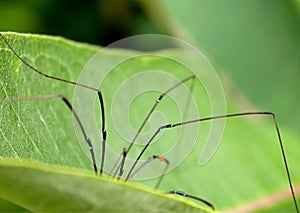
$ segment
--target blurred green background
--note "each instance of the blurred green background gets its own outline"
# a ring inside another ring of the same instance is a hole
[[[97,44],[104,46],[127,36],[146,33],[158,33],[172,35],[183,39],[201,48],[210,59],[224,82],[226,95],[236,99],[236,106],[243,111],[256,109],[261,110],[273,111],[278,115],[280,125],[285,125],[296,132],[300,129],[300,97],[298,93],[300,89],[300,33],[299,0],[275,0],[271,1],[251,0],[240,1],[236,0],[206,0],[202,1],[196,0],[183,1],[163,0],[148,1],[104,0],[77,1],[61,0],[26,0],[20,1],[16,0],[0,1],[0,31],[11,31],[37,33],[63,36],[74,40]],[[242,94],[242,100],[236,93]]]
[[[115,0],[92,0],[88,1],[82,0],[73,1],[67,0],[47,0],[43,1],[35,0],[27,0],[23,1],[15,0],[10,1],[0,1],[0,28],[3,30],[11,30],[16,31],[47,34],[64,36],[70,39],[103,45],[105,45],[130,35],[148,32],[164,32],[158,30],[147,16],[139,3],[135,1]]]

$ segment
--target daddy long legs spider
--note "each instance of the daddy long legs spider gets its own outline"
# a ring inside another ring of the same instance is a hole
[[[60,98],[68,106],[76,120],[80,128],[90,152],[93,167],[96,174],[99,172],[100,176],[103,172],[103,168],[105,163],[105,152],[107,135],[106,130],[104,102],[103,97],[102,91],[96,88],[86,85],[45,74],[26,61],[25,59],[18,54],[2,34],[0,34],[3,40],[9,49],[18,59],[22,64],[26,66],[31,70],[46,78],[61,82],[67,84],[72,84],[90,90],[94,91],[97,95],[101,111],[101,115],[99,119],[101,120],[101,128],[100,133],[102,137],[101,162],[99,163],[96,161],[93,147],[80,121],[80,118],[77,118],[76,109],[74,110],[71,103],[64,96],[58,95],[54,95],[35,96],[36,99],[43,99]],[[152,142],[155,137],[164,129],[175,128],[178,126],[188,125],[192,123],[197,123],[210,120],[219,119],[229,118],[242,116],[263,115],[267,116],[272,117],[275,129],[278,137],[278,141],[280,145],[282,154],[289,183],[291,192],[293,197],[296,210],[298,211],[298,209],[289,172],[281,138],[275,114],[271,112],[241,112],[243,113],[238,113],[222,115],[218,115],[209,117],[201,118],[197,118],[190,120],[163,125],[157,129],[157,130],[153,135],[148,141],[146,145],[139,154],[131,167],[129,171],[127,171],[126,176],[123,176],[123,165],[119,166],[119,178],[123,177],[126,180],[130,179],[135,173],[133,169],[139,170],[140,168],[136,164],[140,159],[145,151]],[[156,101],[154,101],[154,105],[152,107],[149,111],[140,127],[128,148],[124,149],[123,153],[127,153],[124,156],[129,152],[136,139],[139,135],[140,130],[141,130],[156,107],[162,100],[163,96],[160,95]],[[193,76],[190,76],[180,82],[164,92],[163,95],[166,95],[178,86],[193,78]],[[7,102],[22,101],[22,97],[15,97],[2,100],[2,103]],[[175,191],[169,191],[173,194],[179,194],[184,196],[188,195],[179,191],[173,190]],[[126,158],[121,162],[126,163]],[[29,100],[32,98],[24,98],[24,99]],[[190,194],[186,197],[192,197]]]

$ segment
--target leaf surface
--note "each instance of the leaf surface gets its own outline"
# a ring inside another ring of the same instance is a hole
[[[213,158],[205,166],[199,167],[199,157],[210,128],[210,122],[201,123],[197,142],[182,164],[166,174],[160,189],[164,191],[177,189],[212,202],[218,210],[227,210],[234,209],[247,203],[267,197],[279,192],[288,190],[288,185],[274,125],[271,118],[257,116],[252,120],[241,118],[229,118],[227,122],[222,142]],[[1,104],[1,124],[0,128],[1,154],[2,159],[13,158],[21,161],[28,160],[33,160],[50,165],[66,166],[90,172],[92,168],[89,154],[85,154],[88,148],[78,128],[77,123],[73,124],[72,115],[60,99],[26,101]],[[47,74],[66,79],[76,81],[84,66],[91,57],[99,51],[98,47],[75,43],[61,38],[30,35],[5,34],[11,44],[23,58]],[[127,146],[126,140],[120,136],[112,117],[117,116],[117,120],[127,132],[131,131],[121,118],[126,118],[127,108],[123,101],[131,98],[132,93],[139,92],[135,84],[123,91],[121,98],[114,99],[114,95],[124,80],[133,76],[138,70],[161,69],[175,76],[179,79],[184,79],[192,73],[172,61],[150,56],[127,61],[121,64],[108,76],[101,86],[105,101],[107,122],[108,142],[109,147],[117,153],[121,152],[122,148]],[[43,78],[24,66],[11,52],[3,42],[0,42],[1,63],[0,98],[32,96],[50,94],[63,94],[72,102],[75,86]],[[281,128],[285,149],[287,154],[292,177],[297,186],[300,181],[300,172],[297,167],[299,160],[297,145],[297,136],[286,128]],[[160,93],[154,92],[145,95],[145,99],[134,99],[129,108],[129,119],[135,131]],[[152,119],[158,123],[147,123],[146,128],[142,134],[148,139],[158,127],[163,124],[181,122],[181,117],[177,115],[176,107],[171,99],[166,98],[160,106],[159,110],[165,114],[165,120],[161,120],[159,116]],[[153,154],[165,155],[178,135],[178,129],[166,130],[164,135],[146,152],[144,159]],[[53,187],[57,177],[61,177],[61,182],[74,178],[73,186],[79,181],[88,182],[86,187],[94,188],[94,184],[101,184],[101,180],[88,177],[89,181],[77,175],[64,175],[60,170],[44,180]],[[201,113],[201,117],[210,116],[209,100],[200,82],[196,82],[193,93]],[[44,165],[37,171],[33,169],[16,165],[12,168],[4,162],[2,170],[12,169],[12,174],[28,170],[29,179],[35,176],[47,177],[48,170],[45,171]],[[101,157],[99,131],[92,131],[87,127],[88,134],[93,141],[98,165]],[[125,55],[132,55],[132,51],[120,50],[113,50],[106,55],[107,63]],[[183,145],[187,144],[194,130],[189,126],[185,126],[183,130],[189,131],[187,135],[181,140]],[[139,183],[153,187],[158,179],[140,180]],[[184,57],[178,50],[163,50],[169,55]],[[135,205],[125,198],[126,210],[135,210]],[[106,208],[119,210],[116,204],[120,201],[111,201]],[[100,112],[98,107],[94,117],[100,130]],[[227,99],[230,113],[236,111],[231,99]],[[82,101],[84,112],[91,111],[90,104]],[[290,211],[295,210],[289,196],[281,201],[287,200]],[[162,167],[149,166],[150,172],[160,172]],[[105,164],[107,168],[111,168],[114,160],[108,159]],[[135,158],[139,152],[138,148],[130,153],[130,157]],[[142,84],[150,83],[150,79],[139,79],[138,83]],[[174,85],[173,81],[166,79],[165,84]],[[102,192],[106,196],[110,194],[111,189]],[[185,93],[174,91],[179,93],[179,97],[186,97]],[[138,192],[134,191],[127,197],[129,198]],[[6,200],[12,201],[4,196],[6,192],[1,195]],[[144,208],[148,209],[153,206],[149,204]],[[31,208],[22,204],[27,210]],[[98,106],[97,98],[94,106]],[[161,200],[161,196],[157,196],[157,200]],[[78,103],[74,108],[79,109]],[[83,124],[88,127],[88,122]],[[276,206],[277,202],[270,205]],[[28,188],[34,187],[30,184]],[[146,173],[145,169],[141,174]]]

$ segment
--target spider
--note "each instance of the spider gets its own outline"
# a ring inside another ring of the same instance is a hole
[[[287,176],[296,211],[299,212],[287,162],[279,129],[275,114],[272,112],[261,112],[257,111],[253,112],[245,112],[212,116],[211,117],[197,118],[180,122],[166,124],[159,127],[149,139],[136,158],[125,176],[124,176],[124,166],[127,160],[127,156],[151,116],[157,107],[169,93],[175,90],[186,82],[195,80],[195,76],[191,75],[182,80],[165,91],[157,98],[135,134],[128,147],[123,149],[119,157],[115,162],[110,173],[114,177],[118,176],[118,179],[124,178],[125,181],[130,180],[133,176],[144,168],[148,164],[157,159],[167,165],[162,172],[162,174],[155,187],[158,188],[170,163],[166,158],[156,155],[151,156],[145,162],[138,166],[138,163],[148,148],[154,141],[161,131],[191,124],[212,120],[246,116],[268,116],[272,117],[276,131]],[[102,90],[88,85],[64,79],[46,74],[32,65],[19,55],[15,49],[11,45],[1,32],[0,36],[6,45],[19,60],[32,71],[36,73],[42,77],[61,82],[74,85],[96,93],[98,101],[100,105],[101,115],[101,128],[100,132],[102,137],[101,147],[101,160],[100,165],[97,165],[94,148],[90,138],[89,138],[81,119],[70,101],[65,96],[60,94],[50,95],[44,95],[25,97],[21,97],[9,98],[0,100],[0,103],[6,103],[20,101],[27,101],[41,99],[60,99],[67,107],[71,112],[79,127],[88,148],[92,162],[93,169],[96,175],[103,175],[106,157],[107,137],[106,122],[105,105]],[[214,210],[215,208],[213,204],[205,200],[178,190],[172,190],[165,193],[170,194],[175,194],[179,195],[197,200],[207,205]]]

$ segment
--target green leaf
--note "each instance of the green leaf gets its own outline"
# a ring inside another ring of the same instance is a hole
[[[141,188],[136,185],[128,184],[97,177],[92,173],[84,172],[67,168],[62,168],[50,166],[46,166],[39,163],[27,162],[22,163],[8,159],[1,161],[0,172],[1,179],[0,183],[1,187],[0,196],[31,211],[41,211],[45,212],[62,211],[75,211],[80,212],[95,211],[114,212],[119,211],[126,212],[131,210],[140,211],[153,211],[157,212],[168,211],[192,211],[197,212],[201,210],[190,206],[149,190],[145,190],[145,187]]]
[[[224,78],[226,95],[231,98],[230,102],[237,111],[259,110],[274,111],[277,116],[283,137],[285,146],[298,151],[300,145],[295,142],[299,140],[299,112],[300,96],[298,95],[299,87],[300,46],[299,37],[300,30],[298,4],[294,1],[275,1],[272,6],[265,2],[257,0],[251,1],[220,1],[216,0],[206,1],[193,0],[188,2],[180,1],[160,0],[155,2],[141,1],[148,14],[164,32],[177,37],[182,38],[200,47],[209,56],[219,73],[223,76],[229,77],[230,81],[228,85]],[[263,146],[255,142],[255,136],[267,135],[265,127],[261,127],[263,131],[250,133],[246,140],[240,138],[239,143],[252,143],[259,147]],[[297,156],[288,154],[288,159],[292,172],[298,173],[299,170],[295,163],[300,161]],[[273,167],[279,166],[279,161],[264,168],[275,174]],[[234,134],[238,132],[251,132],[248,130],[242,130],[237,126]],[[299,174],[295,174],[294,179],[295,183],[299,185]],[[261,166],[265,164],[265,160],[252,164]],[[267,143],[262,137],[256,139],[263,143]],[[242,92],[241,98],[236,94],[237,90]],[[248,157],[255,158],[260,152]],[[263,196],[256,194],[256,200]],[[267,150],[263,155],[271,155]],[[248,166],[244,165],[244,170],[248,170]]]
[[[185,161],[167,173],[161,185],[160,190],[165,191],[177,189],[209,201],[215,205],[218,210],[231,210],[257,200],[288,190],[288,185],[274,125],[271,118],[256,116],[254,120],[243,118],[229,118],[227,122],[222,142],[215,155],[206,165],[199,167],[199,157],[210,129],[210,122],[201,123],[197,142],[191,153],[186,157]],[[37,169],[33,169],[31,164],[13,166],[20,172],[26,170],[31,178],[36,175],[39,180],[45,180],[45,184],[56,183],[57,176],[75,181],[69,183],[74,185],[79,179],[86,183],[88,187],[93,188],[93,184],[100,184],[104,181],[90,175],[86,178],[81,177],[81,172],[90,174],[93,169],[88,152],[88,148],[76,123],[73,125],[72,115],[60,99],[39,100],[12,102],[1,104],[0,125],[1,156],[4,160],[2,169],[10,168],[7,157],[24,161],[33,160],[50,165],[58,165],[80,170],[69,175],[64,173],[61,168],[51,174],[45,165],[39,165]],[[141,83],[121,90],[122,95],[117,98],[113,97],[126,79],[134,78],[138,70],[162,70],[183,79],[192,74],[189,70],[170,60],[152,56],[138,57],[120,64],[107,76],[101,86],[106,108],[108,146],[118,154],[128,144],[115,127],[119,125],[126,130],[131,131],[121,118],[129,119],[135,131],[160,94],[156,91],[145,94],[145,98],[139,98],[143,95],[138,95],[130,103],[129,110],[123,101],[130,100],[132,94],[139,91],[139,85],[146,85],[150,83],[150,79],[140,78],[136,82]],[[61,38],[44,36],[7,33],[5,36],[9,42],[24,59],[35,66],[46,74],[70,80],[77,81],[85,64],[100,49],[93,46],[75,43]],[[63,94],[71,101],[73,100],[74,86],[44,78],[24,66],[1,40],[0,47],[1,60],[0,65],[0,99],[7,98],[52,94]],[[297,170],[299,159],[297,143],[299,137],[287,128],[282,128],[279,123],[291,173],[294,183],[300,183],[300,171]],[[153,121],[149,122],[142,134],[148,138],[160,125],[182,121],[171,98],[165,98],[158,109],[165,114],[164,118],[154,116]],[[166,130],[164,135],[150,147],[145,155],[144,159],[154,154],[159,155],[166,155],[178,135],[178,129]],[[193,92],[201,117],[210,116],[211,111],[207,94],[201,83],[197,81]],[[132,51],[116,49],[106,53],[104,63],[111,63],[126,55],[134,55]],[[94,144],[98,166],[101,158],[100,148],[99,131],[92,131],[87,127],[87,131]],[[181,140],[184,146],[190,141],[189,135],[193,135],[194,129],[190,126],[185,126],[181,131],[188,131],[188,135]],[[83,101],[74,105],[75,110],[79,110],[79,105],[83,105],[83,112],[90,112],[92,104]],[[131,204],[126,205],[126,211],[135,211],[135,204],[130,203],[130,197],[139,192],[134,191],[123,201]],[[184,55],[178,50],[163,50],[165,54],[169,56],[190,57]],[[158,178],[147,180],[142,178],[138,183],[153,187]],[[290,196],[270,205],[274,206],[286,199],[289,203],[289,210],[293,211],[294,207]],[[236,112],[232,99],[227,99],[230,114]],[[99,108],[95,113],[96,124],[101,128]],[[105,164],[107,169],[112,167],[114,159],[107,159]],[[151,172],[160,172],[161,167],[149,166]],[[130,157],[135,158],[140,149],[135,149],[130,153]],[[106,208],[119,208],[117,200]],[[174,81],[166,79],[164,84],[174,85]],[[180,97],[186,97],[186,93],[176,90]],[[124,193],[110,197],[121,199]],[[148,210],[153,204],[142,204]],[[112,194],[109,190],[104,192],[105,196]],[[2,198],[11,202],[3,193]],[[199,67],[199,71],[205,72],[205,68]],[[146,173],[146,167],[140,174]],[[119,187],[115,182],[108,185],[115,185]],[[125,191],[133,190],[126,187]],[[96,67],[102,73],[101,67]],[[28,185],[28,190],[34,186]],[[157,201],[162,198],[157,195]],[[127,111],[131,112],[127,118]],[[84,127],[90,125],[85,122]],[[96,107],[99,101],[95,100]],[[114,116],[119,116],[113,121]],[[187,82],[186,87],[191,86]],[[21,205],[27,209],[31,208]],[[191,207],[187,206],[186,211]]]
[[[1,180],[0,195],[3,199],[1,210],[18,209],[17,205],[31,211],[123,211],[127,212],[138,211],[153,211],[157,212],[174,211],[202,211],[192,203],[184,203],[168,198],[164,195],[139,186],[98,178],[92,172],[92,166],[89,156],[85,155],[82,149],[87,149],[87,144],[83,141],[82,147],[77,141],[84,138],[77,139],[72,123],[72,115],[59,99],[39,100],[21,101],[1,103],[1,159],[0,173]],[[9,42],[26,61],[33,64],[39,69],[50,75],[76,81],[84,65],[100,48],[89,45],[79,44],[60,38],[46,36],[28,35],[9,33],[3,33]],[[63,94],[71,101],[74,87],[63,83],[43,78],[29,69],[17,59],[1,40],[1,60],[0,64],[1,72],[0,80],[1,84],[0,94],[2,99],[6,98],[56,94]],[[68,166],[68,168],[54,167],[50,165],[61,165]],[[113,60],[116,55],[108,56]],[[100,159],[100,153],[97,153],[97,159]],[[73,167],[82,170],[69,169]]]

